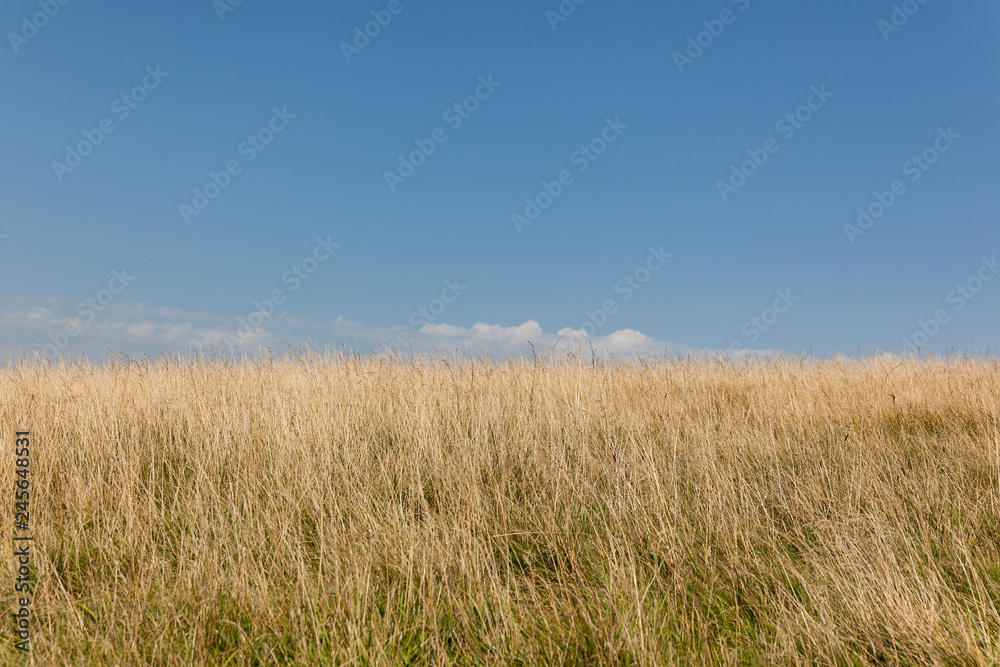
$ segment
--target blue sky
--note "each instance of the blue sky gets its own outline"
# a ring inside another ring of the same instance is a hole
[[[1,10],[0,98],[0,351],[88,352],[214,345],[226,350],[310,340],[362,345],[427,343],[445,348],[499,350],[589,336],[603,349],[772,349],[830,354],[902,349],[905,339],[928,351],[995,351],[1000,329],[1000,279],[993,281],[1000,200],[999,50],[1000,7],[994,2],[803,2],[751,0],[675,3],[540,0],[528,2],[267,2],[263,0],[100,3],[11,0]],[[198,215],[184,215],[214,174],[225,185]],[[865,230],[844,230],[880,198],[893,202]],[[530,224],[515,224],[546,187],[557,194]],[[412,172],[395,170],[421,145],[434,148]],[[66,152],[84,143],[79,164]],[[752,175],[731,181],[734,166]],[[911,162],[926,151],[933,164]],[[266,304],[277,289],[281,304]]]

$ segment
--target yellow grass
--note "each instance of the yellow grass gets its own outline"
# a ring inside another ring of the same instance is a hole
[[[995,360],[876,359],[827,361],[780,360],[737,365],[715,359],[604,364],[580,357],[548,364],[309,355],[236,364],[214,359],[49,366],[22,362],[0,369],[3,537],[10,546],[14,497],[14,431],[32,431],[32,526],[37,584],[32,620],[32,660],[41,665],[449,664],[997,664],[1000,658],[1000,371]],[[14,663],[13,622],[4,613],[0,662]],[[0,589],[7,610],[14,611],[13,558],[5,547],[9,575]]]

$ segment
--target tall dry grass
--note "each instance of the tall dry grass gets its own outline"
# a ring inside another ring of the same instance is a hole
[[[1000,374],[996,360],[891,359],[756,362],[740,367],[719,360],[653,361],[621,364],[575,359],[550,364],[311,355],[237,363],[213,360],[46,366],[22,362],[0,369],[1,507],[13,507],[13,431],[30,428],[33,438],[33,526],[37,575],[32,657],[36,664],[711,664],[997,664],[1000,660]],[[13,662],[10,615],[5,615],[0,660]],[[12,576],[0,591],[12,610]],[[13,509],[2,522],[8,545]]]

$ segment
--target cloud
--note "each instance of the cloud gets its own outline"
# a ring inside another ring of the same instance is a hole
[[[588,338],[584,331],[564,328],[554,333],[545,332],[535,319],[511,326],[478,322],[467,328],[447,323],[427,324],[420,328],[371,326],[341,317],[324,322],[285,313],[253,317],[231,318],[142,303],[112,303],[95,314],[63,299],[34,299],[0,296],[0,358],[39,354],[73,356],[83,354],[96,360],[112,351],[135,355],[139,350],[156,357],[168,349],[180,354],[190,351],[233,353],[253,353],[266,347],[276,352],[304,343],[322,347],[328,345],[363,351],[392,349],[422,353],[455,352],[462,354],[527,354],[555,350],[626,356],[639,353],[682,353],[695,351],[679,344],[658,341],[634,329],[623,329]]]
[[[528,340],[533,337],[537,339],[543,337],[544,333],[538,323],[532,319],[520,325],[508,327],[478,323],[474,324],[470,330],[464,328],[446,324],[426,324],[420,329],[420,333],[428,337],[444,339],[468,339],[473,338],[484,341],[494,341],[500,343],[509,343],[521,340]]]
[[[421,342],[429,346],[469,353],[474,353],[488,350],[498,353],[509,353],[539,351],[551,349],[566,351],[584,351],[589,354],[591,349],[598,355],[611,354],[622,356],[644,353],[673,353],[694,352],[685,346],[656,340],[632,329],[624,329],[589,337],[583,329],[564,328],[555,333],[546,333],[536,320],[529,320],[519,325],[506,326],[476,322],[470,329],[448,324],[427,324],[420,329]]]

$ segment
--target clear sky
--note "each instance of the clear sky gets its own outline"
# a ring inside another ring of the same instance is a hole
[[[263,0],[93,3],[69,0],[8,0],[0,11],[4,42],[0,50],[0,349],[69,353],[214,345],[224,350],[307,341],[503,349],[589,335],[603,349],[772,349],[830,354],[905,349],[904,339],[931,351],[996,351],[1000,326],[999,227],[1000,6],[996,2],[723,0],[686,3],[534,0],[529,2],[397,0],[280,3]]]

